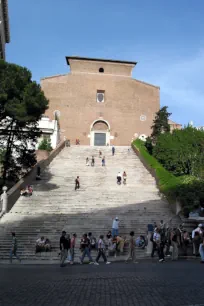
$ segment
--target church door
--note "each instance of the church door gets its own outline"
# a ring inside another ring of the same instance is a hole
[[[97,146],[105,146],[106,144],[106,133],[94,133],[94,145]]]

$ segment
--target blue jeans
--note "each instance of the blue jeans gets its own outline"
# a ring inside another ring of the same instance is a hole
[[[21,260],[19,256],[17,254],[17,250],[14,249],[13,251],[11,248],[10,255],[10,261],[12,264],[12,257],[15,256],[19,261],[20,263],[21,261]]]
[[[204,245],[202,244],[201,243],[199,247],[199,251],[201,258],[201,260],[204,261]]]
[[[80,259],[81,259],[81,261],[82,263],[86,255],[89,259],[91,263],[92,261],[93,263],[93,260],[90,254],[90,251],[88,247],[84,247],[86,248],[84,249],[82,255]]]
[[[113,238],[114,236],[118,236],[118,229],[116,229],[112,228],[112,234]]]

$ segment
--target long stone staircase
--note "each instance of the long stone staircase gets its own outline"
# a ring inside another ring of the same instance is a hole
[[[73,146],[69,148],[65,148],[52,162],[47,169],[43,172],[41,181],[33,181],[34,192],[31,198],[24,197],[20,197],[10,212],[3,217],[0,221],[0,260],[7,260],[11,243],[11,231],[15,231],[17,236],[20,256],[25,260],[59,260],[59,238],[63,229],[70,234],[76,232],[78,237],[78,245],[81,234],[91,231],[96,238],[101,234],[105,234],[112,228],[112,218],[118,216],[121,221],[119,231],[121,235],[128,235],[131,230],[135,231],[136,235],[146,234],[147,224],[155,221],[158,222],[162,219],[166,222],[173,217],[174,222],[178,223],[180,221],[172,213],[168,203],[160,196],[154,179],[144,167],[133,151],[127,147],[116,147],[115,156],[112,156],[111,147],[105,147]],[[42,235],[49,238],[52,244],[52,252],[35,254],[35,241]],[[116,178],[118,171],[122,172],[125,170],[127,174],[127,185],[116,185]],[[86,166],[86,157],[90,158],[93,154],[95,157],[95,167]],[[81,188],[75,192],[74,188],[74,181],[77,175],[80,175]],[[102,168],[101,161],[98,154],[100,148],[106,159],[106,166]],[[137,250],[138,257],[145,257],[145,251],[141,250]],[[76,250],[78,252],[76,259],[78,260],[79,251],[78,246]]]

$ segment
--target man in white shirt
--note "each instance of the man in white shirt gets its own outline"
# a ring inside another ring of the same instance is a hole
[[[117,216],[113,221],[112,228],[112,237],[117,236],[118,236],[119,232],[118,234],[119,224],[119,220]]]
[[[192,231],[193,248],[193,254],[197,256],[199,256],[199,248],[201,240],[202,232],[202,224],[199,224],[197,228]]]

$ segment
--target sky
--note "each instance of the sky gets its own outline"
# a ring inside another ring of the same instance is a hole
[[[65,61],[65,56],[78,55],[78,56],[136,61],[138,62],[133,72],[133,78],[160,86],[160,98],[161,106],[167,105],[172,114],[171,119],[184,125],[193,120],[195,126],[204,126],[204,79],[203,75],[204,67],[204,0],[173,0],[169,1],[159,0],[105,0],[101,1],[91,0],[8,0],[11,37],[11,42],[7,46],[7,61],[27,67],[32,73],[33,79],[39,82],[42,77],[66,73],[70,70]]]

